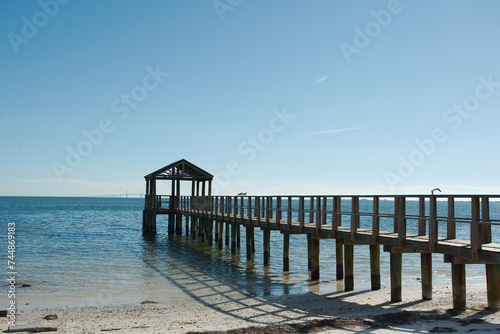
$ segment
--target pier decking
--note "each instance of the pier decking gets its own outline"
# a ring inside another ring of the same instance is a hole
[[[252,257],[255,250],[255,227],[262,229],[264,244],[264,265],[269,264],[270,250],[270,231],[277,230],[283,235],[283,270],[288,271],[290,256],[289,234],[305,234],[308,241],[308,263],[311,280],[318,280],[320,275],[319,250],[320,239],[330,238],[336,240],[337,279],[343,279],[346,292],[354,289],[354,245],[370,245],[371,286],[373,290],[380,289],[380,248],[390,253],[391,300],[397,302],[402,300],[402,253],[421,253],[422,299],[432,299],[432,253],[444,254],[444,261],[452,264],[453,307],[463,311],[466,307],[465,264],[478,263],[486,265],[488,306],[493,309],[500,309],[500,233],[500,220],[500,212],[490,212],[490,203],[500,200],[500,195],[436,195],[308,196],[211,196],[212,176],[185,160],[181,160],[146,176],[147,185],[143,218],[143,229],[146,234],[156,234],[156,214],[168,214],[168,233],[182,233],[182,216],[186,222],[186,233],[200,237],[209,244],[216,243],[220,249],[226,241],[234,254],[239,246],[239,232],[242,227],[246,228],[246,239],[247,257]],[[172,195],[164,196],[156,194],[156,179],[172,179]],[[180,180],[192,181],[191,196],[180,196]],[[465,212],[456,213],[457,201],[465,201],[468,208]]]

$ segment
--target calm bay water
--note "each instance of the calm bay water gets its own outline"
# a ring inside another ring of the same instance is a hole
[[[182,236],[167,236],[167,217],[159,215],[157,223],[158,235],[151,239],[142,237],[142,217],[143,199],[101,198],[4,197],[0,197],[0,215],[3,227],[0,237],[0,259],[7,268],[7,224],[14,221],[16,225],[16,242],[17,296],[21,309],[40,307],[137,303],[147,299],[163,302],[191,297],[201,299],[215,291],[219,293],[232,291],[259,296],[312,292],[327,292],[342,289],[342,282],[336,282],[335,263],[335,240],[321,240],[321,279],[319,283],[309,283],[307,268],[307,244],[305,235],[292,235],[290,240],[291,248],[290,273],[282,273],[282,238],[279,232],[272,231],[271,262],[269,267],[262,267],[262,240],[260,231],[256,230],[256,253],[254,259],[247,261],[244,243],[246,230],[242,228],[242,247],[238,255],[231,255],[226,246],[222,251]],[[369,246],[355,246],[355,290],[370,289],[369,255]],[[420,254],[404,254],[403,266],[404,286],[420,284]],[[450,283],[450,265],[443,263],[443,256],[435,254],[433,258],[435,284]],[[469,281],[485,282],[484,265],[467,265],[467,277]],[[382,286],[389,287],[389,253],[381,253]],[[3,299],[6,304],[8,285],[4,279],[1,285]],[[456,210],[467,214],[468,206],[456,202]],[[359,207],[369,206],[371,202],[362,200]],[[32,287],[20,287],[24,283]]]

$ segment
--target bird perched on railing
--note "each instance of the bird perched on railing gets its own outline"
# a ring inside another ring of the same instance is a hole
[[[247,195],[247,192],[241,192],[236,195],[240,196],[244,196]]]
[[[431,194],[434,195],[434,193],[436,190],[440,192],[442,191],[438,188],[435,188],[431,190]]]

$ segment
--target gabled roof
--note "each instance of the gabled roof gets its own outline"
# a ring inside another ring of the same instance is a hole
[[[196,180],[199,181],[213,180],[213,175],[207,172],[186,160],[183,159],[176,162],[170,164],[156,171],[145,176],[146,181],[154,177],[157,179]]]

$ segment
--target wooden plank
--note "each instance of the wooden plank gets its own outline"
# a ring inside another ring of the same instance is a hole
[[[427,251],[422,251],[417,249],[401,247],[397,246],[398,247],[390,247],[390,252],[395,253],[431,253]]]
[[[494,262],[485,261],[481,260],[475,260],[468,258],[456,256],[452,256],[450,262],[454,264],[494,264]]]

